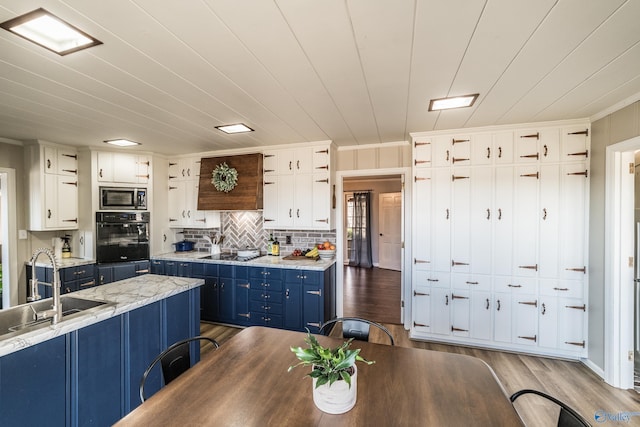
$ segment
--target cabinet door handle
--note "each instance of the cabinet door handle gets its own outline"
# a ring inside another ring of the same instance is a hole
[[[103,176],[103,169],[101,168],[100,167],[99,172],[98,174],[101,179]]]
[[[51,169],[51,160],[49,159],[47,159],[47,169]]]
[[[321,296],[321,291],[319,290],[315,291],[306,291],[307,295],[308,294],[314,295]]]
[[[520,177],[536,177],[534,178],[539,179],[539,172],[534,172],[536,173],[522,174],[521,173]]]
[[[538,271],[538,265],[536,264],[534,265],[521,265],[517,267],[520,268],[525,269],[529,269],[533,270]]]
[[[491,214],[491,212],[489,208],[486,209],[487,214],[486,219],[489,220],[490,220]]]
[[[300,162],[298,159],[296,162],[296,167],[299,171],[300,169]]]
[[[292,215],[292,210],[290,207],[289,212],[289,216],[291,219]]]
[[[68,185],[72,185],[77,187],[78,184],[77,181],[75,182],[62,182],[62,184]]]
[[[431,162],[427,160],[426,160],[414,160],[414,165],[422,164],[429,163]],[[424,179],[426,178],[421,178]]]
[[[323,166],[318,166],[314,169],[322,169],[327,170],[329,169],[329,165],[321,165]]]
[[[578,172],[568,173],[566,174],[570,176],[573,175],[582,175],[586,178],[588,178],[588,170],[583,171],[585,172]]]
[[[47,218],[50,219],[52,215],[52,213],[50,209],[47,209]]]
[[[557,291],[569,291],[569,288],[562,288],[554,287],[553,289]]]
[[[480,283],[476,281],[467,281],[464,283],[471,285],[477,285]]]
[[[467,176],[460,176],[452,175],[452,181],[454,181],[462,179],[468,179],[471,177]]]
[[[588,150],[587,150],[583,152],[569,153],[568,152],[567,156],[585,156],[583,157],[588,158]]]
[[[502,147],[498,147],[498,158],[501,158],[502,156]]]
[[[501,303],[499,299],[497,301],[497,311],[500,311],[501,309]]]
[[[541,314],[544,315],[546,314],[546,305],[547,304],[543,303],[541,305],[542,311],[541,309]]]
[[[449,150],[446,150],[446,161],[448,162],[450,157],[450,153]]]
[[[502,211],[500,207],[498,210],[498,220],[501,220],[502,216]]]
[[[546,157],[547,157],[548,153],[548,146],[545,144],[543,147],[543,156]]]
[[[523,286],[521,285],[517,285],[509,284],[506,286],[513,288],[520,288]]]
[[[289,170],[292,170],[292,161],[289,161]]]
[[[491,154],[491,150],[490,147],[487,147],[487,154],[486,158],[489,159],[490,159]]]
[[[452,267],[455,266],[464,266],[469,265],[469,263],[459,262],[455,262],[457,261],[452,260]]]
[[[453,138],[452,141],[452,145],[454,145],[458,143],[469,142],[469,139],[457,139]]]
[[[445,296],[445,305],[448,306],[449,304],[449,296],[447,293]]]
[[[489,310],[490,306],[490,302],[488,298],[486,300],[486,310]]]
[[[547,212],[546,208],[543,208],[543,214],[542,219],[545,220],[547,219]]]
[[[430,142],[415,142],[414,145],[414,147],[422,146],[426,145],[430,145]]]
[[[329,150],[328,149],[324,149],[324,150],[317,151],[314,153],[319,154],[328,154],[329,152]]]
[[[76,160],[78,159],[77,155],[74,155],[62,153],[62,156],[72,158]]]
[[[448,208],[446,210],[446,215],[447,216],[444,218],[448,220],[450,215],[450,212]]]
[[[299,211],[299,209],[296,209],[296,217],[299,218],[300,218]]]
[[[67,172],[77,175],[77,170],[75,170],[63,169],[64,172]]]

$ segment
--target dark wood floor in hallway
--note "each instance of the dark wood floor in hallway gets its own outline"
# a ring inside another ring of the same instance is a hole
[[[401,324],[401,272],[377,268],[365,268],[344,266],[344,293],[343,306],[344,316],[360,317],[381,323]]]

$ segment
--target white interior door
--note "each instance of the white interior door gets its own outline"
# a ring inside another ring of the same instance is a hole
[[[401,249],[402,242],[401,231],[402,209],[402,194],[398,192],[396,193],[381,193],[379,197],[380,217],[379,234],[379,268],[401,271]]]

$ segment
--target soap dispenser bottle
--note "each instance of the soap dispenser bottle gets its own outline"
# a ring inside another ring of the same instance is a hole
[[[273,254],[273,245],[274,241],[273,237],[273,233],[270,233],[269,239],[267,243],[267,255],[269,255],[269,256]]]
[[[65,236],[61,238],[64,242],[62,246],[62,258],[70,258],[71,256],[71,251],[70,242],[69,244],[70,237],[69,235],[65,235]]]

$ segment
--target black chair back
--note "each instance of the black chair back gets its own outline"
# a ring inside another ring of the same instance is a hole
[[[543,392],[537,390],[527,389],[523,389],[513,394],[510,398],[511,402],[513,402],[519,397],[524,394],[535,394],[553,402],[560,407],[560,411],[557,426],[560,427],[590,427],[590,424],[579,414],[565,403]]]
[[[395,345],[394,338],[387,328],[380,324],[363,318],[351,317],[343,317],[330,320],[321,325],[319,332],[322,333],[329,328],[328,327],[340,322],[342,323],[343,333],[343,338],[352,338],[363,341],[369,341],[370,326],[373,326],[379,329],[388,336],[391,345]]]

